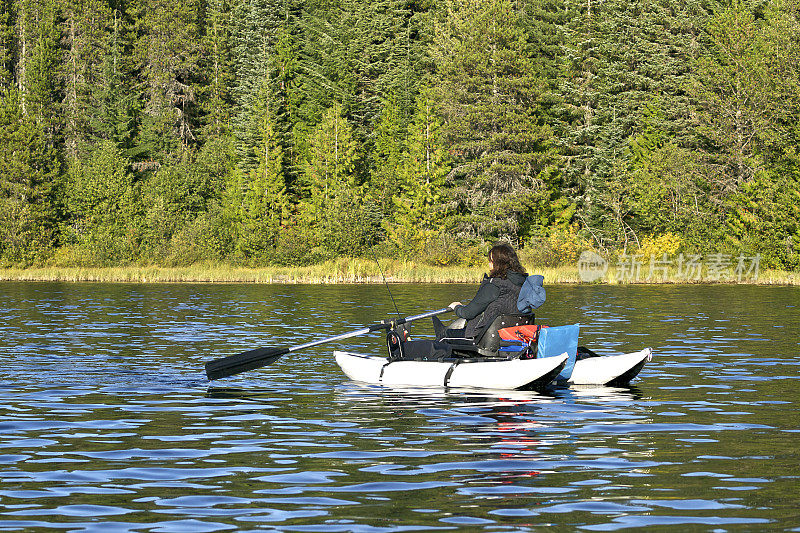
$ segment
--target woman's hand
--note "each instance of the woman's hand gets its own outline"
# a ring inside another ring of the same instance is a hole
[[[454,310],[457,306],[461,306],[463,304],[460,302],[452,302],[448,307],[449,309]]]

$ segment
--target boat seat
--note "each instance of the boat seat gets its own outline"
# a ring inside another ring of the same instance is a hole
[[[446,338],[441,340],[453,347],[454,353],[469,355],[473,356],[477,353],[483,356],[491,356],[496,355],[503,342],[498,333],[502,328],[512,327],[522,325],[529,325],[534,323],[535,315],[532,313],[528,314],[502,314],[495,318],[480,338],[476,339],[464,338]]]
[[[485,349],[494,352],[498,350],[501,345],[501,339],[499,335],[499,330],[509,327],[534,324],[535,315],[532,313],[528,314],[504,314],[497,316],[481,337],[476,343],[479,348]]]

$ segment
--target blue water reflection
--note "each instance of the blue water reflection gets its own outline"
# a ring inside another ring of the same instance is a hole
[[[167,285],[0,283],[0,351],[4,356],[0,408],[0,530],[63,529],[73,531],[264,531],[607,530],[653,527],[703,530],[800,528],[798,477],[798,351],[797,289],[776,287],[702,286],[627,287],[589,286],[551,287],[538,319],[546,323],[580,323],[583,343],[604,354],[653,347],[657,356],[631,388],[560,388],[547,393],[382,387],[348,381],[332,360],[331,350],[338,347],[379,354],[383,340],[377,334],[288,355],[266,368],[210,384],[201,371],[206,360],[262,345],[292,345],[352,329],[395,314],[382,286]],[[470,295],[471,288],[462,285],[394,286],[395,299],[404,314],[421,312]],[[413,333],[430,334],[430,325],[420,324]]]

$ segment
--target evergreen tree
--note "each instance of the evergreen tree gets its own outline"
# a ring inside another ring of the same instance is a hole
[[[34,115],[23,113],[22,97],[15,88],[7,88],[0,95],[0,151],[0,258],[11,263],[29,264],[46,256],[56,241],[56,214],[52,192],[58,174],[57,155],[48,135]]]
[[[602,2],[578,0],[190,0],[179,4],[153,0],[0,0],[0,262],[28,264],[45,259],[58,246],[66,247],[57,259],[108,264],[137,260],[176,264],[209,258],[300,263],[340,254],[356,254],[384,237],[403,254],[427,254],[446,237],[459,246],[505,237],[522,245],[580,223],[595,245],[612,249],[636,244],[642,235],[678,234],[686,250],[762,254],[765,265],[795,268],[800,262],[798,218],[800,179],[800,6],[793,0],[606,0]],[[418,90],[422,79],[430,82],[431,92]]]
[[[671,233],[684,235],[685,242],[694,244],[708,237],[708,222],[714,218],[713,207],[708,204],[699,158],[689,150],[680,147],[660,131],[645,131],[630,141],[628,168],[623,170],[623,178],[629,198],[631,208],[629,221],[635,233],[656,234]]]
[[[98,143],[84,158],[75,160],[70,168],[66,202],[71,216],[65,237],[66,242],[74,241],[88,252],[88,262],[101,265],[112,265],[130,261],[135,258],[136,244],[134,240],[136,192],[129,169],[129,163],[115,143],[109,140]]]
[[[753,13],[742,2],[736,1],[731,7],[723,10],[712,18],[707,28],[710,44],[708,52],[697,61],[698,83],[696,89],[703,106],[704,123],[700,130],[706,140],[706,145],[722,158],[711,162],[722,166],[717,173],[720,181],[722,195],[733,193],[741,183],[750,181],[761,166],[757,157],[759,130],[769,122],[769,115],[774,106],[770,105],[772,97],[766,90],[770,85],[766,58],[760,49],[758,24]]]
[[[263,1],[244,2],[238,5],[234,17],[236,21],[233,36],[235,59],[236,85],[233,90],[236,107],[232,123],[241,170],[246,174],[258,165],[258,155],[262,146],[261,138],[262,120],[257,111],[269,108],[271,119],[274,123],[276,139],[284,155],[282,172],[290,183],[294,183],[297,176],[298,155],[296,151],[293,128],[294,86],[297,53],[295,49],[297,7],[290,0],[286,0],[280,4]]]
[[[200,89],[202,99],[201,104],[205,116],[203,130],[205,137],[218,136],[228,133],[232,102],[231,97],[231,89],[233,81],[232,26],[232,10],[229,0],[208,0],[205,14],[203,38],[203,49],[204,55],[201,59],[201,72],[205,73],[202,78],[203,84]]]
[[[304,167],[304,178],[307,195],[301,207],[302,222],[320,237],[320,243],[332,254],[357,254],[367,241],[371,240],[371,229],[365,226],[365,213],[362,209],[362,189],[355,174],[357,155],[357,144],[353,137],[352,127],[342,115],[342,107],[335,103],[325,114],[321,123],[316,127],[310,140],[309,154]]]
[[[14,61],[14,36],[15,32],[14,23],[14,0],[0,0],[0,90],[7,88],[13,81]]]
[[[63,113],[64,119],[64,143],[67,156],[71,159],[77,158],[79,149],[90,140],[91,104],[93,90],[98,84],[101,78],[105,45],[108,38],[109,29],[113,30],[114,22],[111,11],[107,3],[99,0],[71,0],[63,5],[62,16],[64,20],[62,25],[66,50],[62,68],[64,83]]]
[[[399,187],[402,187],[401,177],[406,134],[399,106],[396,99],[392,98],[384,106],[374,132],[373,169],[369,182],[369,196],[376,204],[382,218],[388,217],[391,213],[392,207],[392,198]]]
[[[451,201],[460,213],[453,231],[465,237],[508,238],[515,242],[520,236],[520,226],[535,214],[535,200],[546,186],[547,170],[553,162],[552,132],[544,122],[540,109],[540,101],[545,82],[536,76],[528,56],[528,47],[522,25],[524,19],[514,3],[504,0],[481,2],[469,0],[448,1],[447,15],[438,29],[434,48],[437,65],[437,85],[439,106],[445,121],[444,132],[446,141],[458,158],[452,176]]]
[[[736,3],[716,15],[709,23],[710,49],[699,65],[699,94],[703,96],[702,130],[713,149],[708,157],[707,172],[725,188],[712,191],[714,199],[724,197],[725,240],[737,253],[762,254],[765,266],[796,269],[800,262],[800,192],[800,100],[800,11],[796,4],[779,0],[771,3],[768,9],[756,16],[746,5]]]
[[[256,114],[260,120],[258,164],[239,184],[242,199],[239,217],[240,222],[236,250],[245,257],[263,257],[276,246],[279,231],[288,214],[288,203],[283,172],[284,157],[275,126],[274,116],[269,108],[270,98],[262,94],[256,100]]]
[[[301,91],[305,100],[301,118],[314,123],[333,101],[341,103],[345,114],[354,126],[356,137],[364,142],[381,114],[382,102],[395,97],[405,124],[411,115],[419,80],[426,67],[425,49],[427,34],[422,27],[428,9],[427,4],[400,0],[341,0],[333,2],[322,2],[309,13],[300,67]]]
[[[556,129],[561,140],[566,186],[577,189],[573,196],[580,204],[579,217],[599,246],[614,245],[618,234],[635,240],[628,222],[622,221],[623,227],[615,226],[619,218],[606,211],[616,193],[609,185],[618,179],[627,183],[629,166],[625,160],[629,140],[644,128],[658,128],[679,147],[691,148],[695,143],[693,133],[694,102],[686,91],[691,78],[691,63],[701,48],[700,34],[707,12],[714,3],[706,0],[683,1],[671,0],[660,2],[610,0],[602,3],[565,0],[566,21],[563,27],[563,71],[560,77],[560,91],[563,102],[561,118]],[[654,125],[649,110],[656,107],[659,121]]]
[[[3,200],[3,223],[8,229],[8,240],[5,255],[11,261],[29,262],[45,257],[57,242],[58,211],[55,192],[60,177],[60,163],[59,152],[61,127],[59,99],[60,89],[56,73],[59,66],[59,48],[58,7],[54,0],[21,0],[16,7],[17,26],[17,78],[19,90],[7,88],[2,96],[1,143],[4,148],[0,169],[0,196]]]
[[[235,59],[236,86],[233,90],[237,107],[233,122],[237,153],[242,171],[246,174],[258,164],[258,155],[261,145],[260,134],[262,117],[256,116],[254,111],[258,107],[264,109],[272,107],[259,102],[259,98],[272,98],[271,82],[273,49],[280,21],[273,4],[267,0],[247,0],[238,4],[234,14],[235,26],[233,36]]]
[[[442,202],[445,178],[450,170],[449,156],[442,140],[441,123],[429,90],[423,90],[418,97],[416,111],[409,128],[407,141],[402,157],[403,164],[400,170],[398,183],[399,189],[393,197],[394,205],[394,212],[391,220],[385,223],[390,242],[403,253],[414,257],[424,250],[439,233],[446,216]]]
[[[97,71],[90,97],[89,123],[93,140],[111,140],[129,156],[141,155],[145,150],[135,148],[135,140],[137,133],[138,119],[142,107],[136,87],[134,67],[131,55],[133,40],[130,30],[132,25],[125,11],[118,6],[111,10],[109,24],[101,54],[102,59]]]
[[[298,42],[299,38],[296,17],[288,7],[284,11],[282,23],[279,29],[274,50],[273,63],[275,67],[272,83],[273,103],[277,137],[284,154],[284,177],[288,187],[293,188],[298,179],[301,165],[301,154],[297,147],[298,141],[295,126],[299,120],[299,109],[302,100],[297,88],[297,72],[299,61]]]
[[[155,168],[167,161],[177,161],[184,157],[195,143],[200,120],[197,102],[197,85],[200,67],[201,38],[200,23],[202,3],[198,0],[189,0],[177,3],[166,0],[134,0],[131,9],[137,36],[134,48],[134,55],[139,69],[143,92],[143,115],[138,141],[140,147],[138,157],[153,162],[137,165],[141,169]]]
[[[54,73],[58,71],[60,64],[60,51],[58,46],[60,35],[58,24],[58,7],[55,0],[21,0],[19,15],[20,19],[19,24],[20,39],[25,43],[20,51],[19,64],[19,80],[21,89],[20,94],[23,114],[32,118],[43,130],[48,139],[49,148],[55,148],[58,141],[57,137],[60,131],[59,95],[61,88]]]

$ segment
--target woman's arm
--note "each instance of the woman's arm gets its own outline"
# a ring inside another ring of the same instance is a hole
[[[468,320],[476,317],[482,313],[490,303],[497,299],[499,295],[499,289],[491,283],[482,283],[475,296],[470,302],[465,305],[460,305],[455,307],[454,311],[457,316]]]

